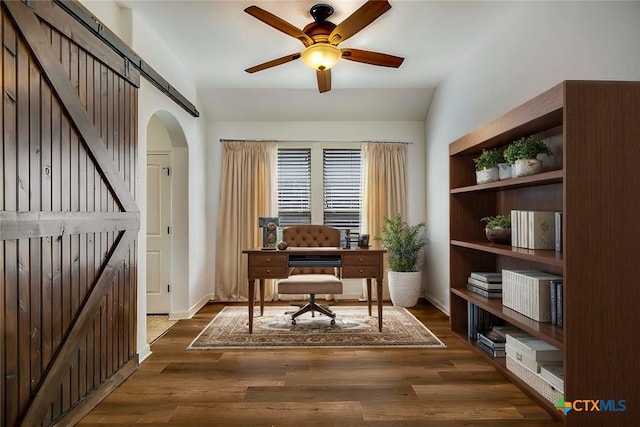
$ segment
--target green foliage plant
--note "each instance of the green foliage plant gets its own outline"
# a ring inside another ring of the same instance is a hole
[[[511,229],[511,216],[501,215],[497,215],[495,216],[491,216],[482,218],[481,221],[486,222],[485,228],[490,229]]]
[[[418,271],[419,256],[424,246],[429,243],[424,234],[425,223],[422,223],[410,226],[405,222],[399,213],[392,219],[385,217],[383,227],[381,232],[381,236],[376,236],[375,240],[381,241],[382,245],[387,249],[389,269],[395,272],[411,272]]]
[[[553,155],[551,148],[544,142],[539,140],[533,136],[523,137],[518,140],[512,142],[504,151],[504,159],[510,164],[514,164],[516,160],[523,159],[535,159],[540,154],[545,154],[549,156]]]
[[[473,159],[476,167],[476,171],[480,171],[485,169],[489,169],[495,167],[500,163],[504,161],[504,158],[501,150],[497,148],[488,150],[484,149],[483,150],[479,157]]]

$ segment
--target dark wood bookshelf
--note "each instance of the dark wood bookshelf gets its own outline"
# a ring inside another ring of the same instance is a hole
[[[506,369],[505,361],[489,356],[468,339],[468,301],[509,323],[564,351],[564,400],[569,401],[602,397],[640,401],[640,372],[629,364],[629,355],[640,352],[640,340],[636,329],[640,287],[635,285],[640,275],[640,263],[636,260],[640,247],[640,228],[638,222],[640,163],[640,127],[636,124],[640,113],[640,82],[565,81],[450,144],[450,320],[453,333],[489,360],[499,370],[556,417],[560,413],[534,389]],[[471,271],[499,271],[504,268],[541,270],[562,276],[564,284],[563,305],[563,327],[536,321],[502,305],[502,299],[488,299],[465,289]],[[563,212],[563,252],[524,249],[488,242],[485,238],[481,217],[508,214],[512,209]],[[473,160],[484,149],[504,147],[512,141],[532,134],[552,146],[554,155],[543,159],[544,173],[477,185]],[[640,406],[633,404],[624,413],[602,412],[595,417],[588,413],[576,411],[560,418],[568,425],[635,425],[629,421],[640,419]],[[615,224],[620,227],[619,233],[601,224]]]

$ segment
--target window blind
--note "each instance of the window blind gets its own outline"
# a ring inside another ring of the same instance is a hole
[[[323,200],[324,224],[331,225],[337,228],[351,230],[352,233],[358,233],[360,226],[361,194],[361,149],[323,149]]]
[[[278,151],[278,214],[280,225],[284,226],[298,224],[311,224],[311,149],[307,148],[280,148]]]

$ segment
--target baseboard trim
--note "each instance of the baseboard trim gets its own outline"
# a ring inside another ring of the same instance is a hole
[[[450,313],[448,307],[447,307],[441,302],[433,298],[428,295],[424,295],[424,298],[441,311],[445,314],[450,317]]]
[[[145,346],[138,352],[139,358],[139,363],[141,363],[149,357],[151,356],[152,352],[149,344],[145,344]]]
[[[197,302],[186,312],[171,312],[169,316],[170,320],[175,320],[190,319],[205,305],[214,298],[214,294],[208,294],[204,296]]]

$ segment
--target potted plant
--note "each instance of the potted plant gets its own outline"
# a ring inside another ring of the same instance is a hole
[[[498,148],[487,150],[483,149],[482,153],[477,157],[473,159],[476,169],[476,180],[478,184],[490,182],[499,180],[499,175],[498,164],[504,160],[502,153]]]
[[[501,215],[495,215],[497,216],[484,217],[481,221],[485,222],[485,233],[488,240],[495,243],[502,243],[509,244],[511,239],[511,216]]]
[[[514,166],[514,171],[516,176],[526,176],[536,174],[542,171],[542,161],[536,157],[541,154],[552,155],[552,149],[544,142],[539,140],[533,136],[523,137],[518,140],[514,141],[505,149],[504,154],[506,161]]]
[[[421,273],[418,269],[419,257],[423,248],[428,242],[423,233],[426,224],[422,223],[411,226],[404,221],[401,215],[397,214],[394,218],[385,218],[381,235],[376,237],[388,251],[388,281],[391,300],[394,305],[404,307],[411,307],[416,304],[420,295],[422,282]]]

